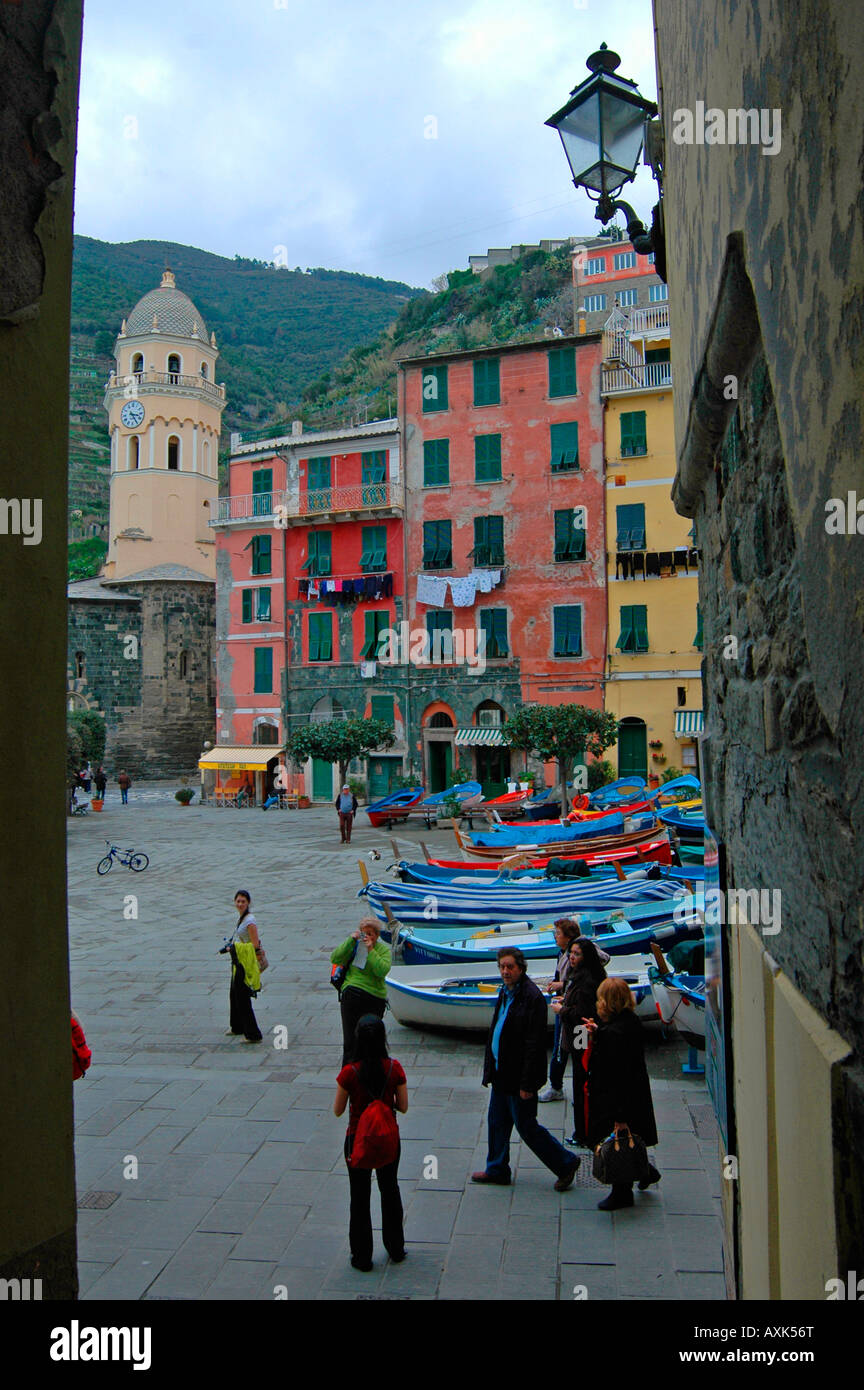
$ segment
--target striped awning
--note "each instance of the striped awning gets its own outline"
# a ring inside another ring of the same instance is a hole
[[[677,710],[675,716],[675,738],[692,738],[702,733],[704,728],[704,718],[702,710]]]
[[[266,772],[269,762],[285,751],[282,747],[275,745],[256,745],[242,746],[220,745],[207,750],[200,758],[198,764],[199,768],[224,772],[253,771]]]
[[[471,726],[467,728],[456,729],[455,746],[500,745],[504,742],[500,728],[494,727]]]

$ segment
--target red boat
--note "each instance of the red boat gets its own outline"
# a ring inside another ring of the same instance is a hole
[[[547,856],[518,853],[498,861],[499,867],[511,867],[510,861],[517,861],[521,866],[533,868],[545,868],[550,858],[583,860],[588,864],[618,863],[623,867],[635,867],[644,862],[656,862],[668,865],[672,863],[670,842],[666,830],[652,833],[636,844],[579,853],[555,853]],[[454,861],[432,858],[421,841],[421,847],[428,863],[438,866],[458,870],[462,873],[493,867],[488,860],[462,860]]]

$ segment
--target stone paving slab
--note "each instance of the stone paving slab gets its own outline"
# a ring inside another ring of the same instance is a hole
[[[338,1002],[327,982],[330,951],[363,914],[356,860],[375,846],[390,863],[390,839],[366,826],[361,811],[350,853],[341,853],[329,809],[272,816],[178,807],[171,784],[134,788],[128,808],[108,801],[103,814],[69,822],[70,946],[73,1001],[93,1050],[93,1067],[75,1087],[79,1191],[104,1190],[119,1194],[107,1210],[79,1210],[81,1297],[156,1300],[575,1300],[574,1288],[585,1288],[589,1300],[724,1298],[719,1214],[721,1183],[716,1141],[697,1136],[693,1111],[709,1105],[704,1081],[680,1075],[686,1049],[651,1030],[646,1051],[660,1136],[655,1159],[664,1179],[627,1210],[610,1215],[595,1209],[604,1191],[590,1177],[590,1155],[568,1193],[553,1192],[553,1177],[519,1141],[512,1142],[513,1185],[507,1189],[472,1186],[470,1172],[484,1166],[487,1094],[481,1085],[483,1037],[410,1029],[386,1015],[390,1048],[409,1074],[409,1113],[401,1119],[400,1189],[406,1214],[406,1261],[394,1266],[380,1249],[380,1216],[373,1184],[374,1270],[364,1275],[348,1265],[348,1182],[341,1149],[345,1122],[332,1116],[334,1083],[342,1055]],[[255,1007],[265,1041],[253,1047],[226,1036],[228,968],[217,950],[234,926],[233,894],[248,886],[271,964]],[[108,838],[146,850],[152,862],[144,874],[95,874]],[[403,852],[423,838],[433,851],[453,857],[450,833],[421,831],[400,837]],[[570,1103],[541,1107],[540,1119],[559,1139],[570,1130]],[[126,920],[123,903],[130,892],[137,898],[138,919]],[[130,1156],[138,1160],[137,1180],[122,1176]]]

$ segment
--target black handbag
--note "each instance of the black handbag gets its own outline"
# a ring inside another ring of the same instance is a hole
[[[331,966],[330,982],[338,992],[342,989],[348,971],[356,955],[358,942],[355,939],[352,954],[345,963]]]
[[[646,1180],[649,1176],[651,1167],[644,1141],[625,1127],[615,1133],[595,1148],[592,1169],[594,1178],[604,1185],[624,1184]]]

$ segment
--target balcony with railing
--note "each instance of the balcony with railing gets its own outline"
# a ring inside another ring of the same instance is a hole
[[[612,364],[603,363],[601,391],[603,395],[609,395],[669,389],[672,384],[671,364],[667,362],[637,362],[624,363],[620,362]]]
[[[401,515],[404,503],[401,482],[391,481],[309,489],[300,493],[271,492],[218,498],[216,516],[210,523],[211,527],[249,522],[267,521],[272,525],[285,526],[302,524],[313,519],[317,521],[336,519],[348,520],[364,516]]]
[[[668,302],[662,302],[639,308],[634,308],[629,317],[629,333],[632,338],[654,333],[660,335],[664,333],[668,336],[669,328],[669,307]]]
[[[106,388],[109,391],[121,389],[135,395],[167,389],[193,389],[207,396],[223,401],[225,397],[225,384],[217,384],[199,375],[190,375],[172,372],[147,371],[127,374],[111,373]]]

